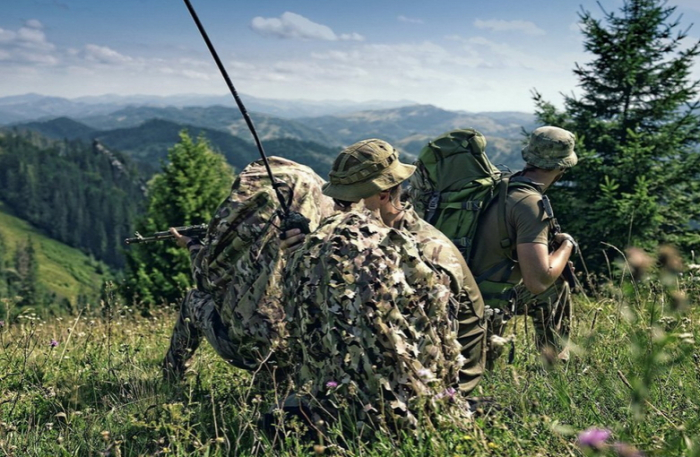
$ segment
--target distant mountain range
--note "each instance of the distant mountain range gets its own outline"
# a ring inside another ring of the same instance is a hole
[[[98,139],[109,147],[126,152],[140,160],[157,166],[158,161],[177,140],[177,129],[186,128],[194,135],[203,134],[238,168],[258,156],[247,125],[232,100],[227,106],[181,106],[187,102],[216,102],[218,97],[187,96],[173,97],[127,97],[105,96],[70,100],[29,94],[22,96],[0,98],[0,122],[22,129],[35,130],[53,138]],[[413,105],[292,118],[273,115],[273,111],[282,111],[295,102],[254,99],[265,112],[252,112],[251,116],[268,153],[275,141],[294,140],[303,143],[317,163],[320,155],[330,154],[317,164],[324,172],[340,149],[361,139],[373,137],[387,140],[404,152],[406,161],[412,161],[424,145],[437,135],[456,128],[470,127],[481,131],[488,139],[487,152],[494,163],[518,169],[521,165],[522,131],[535,129],[535,119],[532,114],[516,112],[492,112],[474,113],[446,110],[430,105]],[[27,122],[7,122],[2,120],[32,115],[37,117]],[[62,113],[60,116],[35,116],[38,112]],[[333,102],[347,108],[362,105],[342,102]],[[317,102],[298,102],[298,107],[311,106]],[[294,159],[282,148],[281,155]],[[174,103],[170,106],[159,106],[158,103]],[[142,100],[142,105],[128,105]],[[379,105],[387,102],[367,102]],[[292,149],[301,152],[297,144]]]
[[[141,95],[125,96],[113,95],[89,96],[70,99],[30,93],[16,96],[0,97],[0,125],[35,120],[44,120],[64,116],[76,118],[80,117],[105,115],[126,107],[171,107],[180,108],[192,106],[209,106],[220,105],[224,107],[236,108],[235,102],[230,94],[214,95],[204,95],[190,94],[167,96],[155,96]],[[410,101],[384,101],[378,100],[362,102],[355,102],[344,100],[312,101],[308,100],[287,100],[265,99],[242,94],[241,97],[248,111],[263,113],[282,118],[312,117],[347,113],[365,110],[392,108],[415,104]]]

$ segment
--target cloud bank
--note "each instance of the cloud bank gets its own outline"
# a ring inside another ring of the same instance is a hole
[[[252,20],[251,27],[254,31],[263,36],[270,36],[285,39],[317,40],[328,41],[364,41],[364,37],[358,33],[342,34],[336,34],[330,27],[316,23],[301,15],[290,12],[285,12],[278,18],[270,18],[256,17]]]
[[[536,26],[533,22],[517,20],[510,21],[500,20],[486,20],[476,19],[474,22],[474,26],[480,29],[486,29],[495,32],[520,32],[532,36],[539,36],[547,34],[544,30]]]

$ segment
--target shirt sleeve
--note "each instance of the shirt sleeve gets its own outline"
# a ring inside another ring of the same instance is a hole
[[[542,196],[536,193],[527,193],[523,198],[519,199],[512,208],[511,219],[516,236],[516,244],[533,243],[544,244],[548,244],[549,230],[549,221],[541,204]]]

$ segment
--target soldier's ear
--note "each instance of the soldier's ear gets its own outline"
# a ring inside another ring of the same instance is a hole
[[[379,197],[381,202],[385,202],[390,199],[390,191],[386,190],[385,191],[381,191],[379,194]]]

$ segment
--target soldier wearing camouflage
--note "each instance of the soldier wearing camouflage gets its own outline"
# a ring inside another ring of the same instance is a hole
[[[458,301],[451,290],[453,279],[446,271],[421,258],[418,239],[408,232],[387,227],[375,214],[361,209],[328,218],[317,231],[307,236],[303,246],[292,255],[287,270],[286,314],[290,331],[290,353],[294,355],[295,400],[302,403],[308,411],[312,424],[329,423],[340,419],[355,432],[363,433],[364,426],[385,431],[416,431],[420,419],[433,421],[466,419],[468,409],[454,387],[465,361],[457,337]]]
[[[349,408],[360,417],[371,416],[367,405],[412,423],[416,410],[406,404],[408,400],[424,404],[423,390],[439,397],[447,388],[453,398],[456,385],[466,394],[477,385],[483,371],[484,338],[483,303],[474,279],[458,250],[443,234],[419,218],[410,206],[399,201],[400,184],[412,174],[416,167],[401,163],[394,148],[383,140],[372,139],[359,142],[343,150],[335,161],[322,193],[335,199],[337,206],[348,207],[354,202],[356,212],[331,218],[317,233],[307,236],[288,270],[288,285],[299,285],[288,299],[300,323],[309,319],[321,326],[321,334],[312,332],[313,325],[294,329],[300,333],[290,339],[300,344],[302,367],[296,377],[298,393],[312,403],[328,393],[321,380],[325,373],[336,373],[328,363],[341,369],[331,384],[338,383],[356,394],[357,386],[375,386],[357,399],[363,408]],[[430,374],[431,381],[439,372],[437,390],[429,388],[411,375],[402,372],[402,365],[396,361],[395,373],[387,356]],[[382,318],[391,311],[391,322],[401,321],[408,329],[391,325],[382,328]],[[411,315],[419,302],[425,309],[423,318]],[[398,340],[384,347],[376,335]],[[421,357],[436,358],[429,366],[422,366]],[[415,348],[424,346],[431,337],[428,354]],[[362,328],[368,328],[366,339],[357,333]],[[431,324],[436,330],[427,333],[424,326]],[[371,362],[373,351],[383,356]],[[388,379],[401,379],[398,388]],[[334,273],[338,276],[331,279],[319,276]],[[441,284],[442,292],[429,291]],[[353,334],[357,344],[348,344]],[[339,324],[348,313],[347,324]],[[384,295],[370,293],[376,291],[385,291]],[[358,283],[355,279],[358,275],[364,279]],[[419,325],[419,329],[411,329],[409,325]],[[350,360],[356,367],[347,368]],[[357,314],[366,309],[368,315]],[[332,406],[323,402],[326,409]]]
[[[552,214],[548,214],[543,203],[544,192],[560,179],[566,171],[577,163],[577,156],[574,150],[575,138],[571,132],[551,125],[534,130],[527,145],[521,153],[527,165],[523,170],[511,177],[511,182],[528,184],[509,187],[505,205],[506,228],[514,249],[509,255],[502,247],[499,226],[498,205],[491,205],[481,217],[475,237],[478,241],[475,245],[470,263],[475,275],[480,279],[480,286],[487,305],[495,310],[501,310],[504,306],[502,297],[506,295],[513,301],[516,314],[525,314],[533,317],[536,346],[549,357],[568,359],[566,344],[569,334],[571,302],[569,285],[560,277],[576,245],[572,236],[562,233],[552,236],[551,231]],[[503,322],[499,319],[494,319],[488,333],[500,336],[503,331]],[[549,251],[550,243],[555,247]]]
[[[280,255],[279,233],[274,226],[279,223],[279,205],[263,162],[257,160],[244,169],[233,184],[231,194],[219,207],[209,225],[205,240],[201,244],[188,239],[179,241],[189,246],[196,289],[188,293],[183,301],[165,362],[166,374],[180,375],[203,335],[222,357],[240,368],[256,369],[263,360],[272,361],[285,345],[286,334],[284,310],[281,301],[280,276],[285,264],[284,257]],[[324,181],[308,167],[280,157],[270,157],[269,162],[275,178],[285,184],[281,189],[291,208],[309,218],[312,229],[333,212],[332,200],[322,195],[321,190]]]

